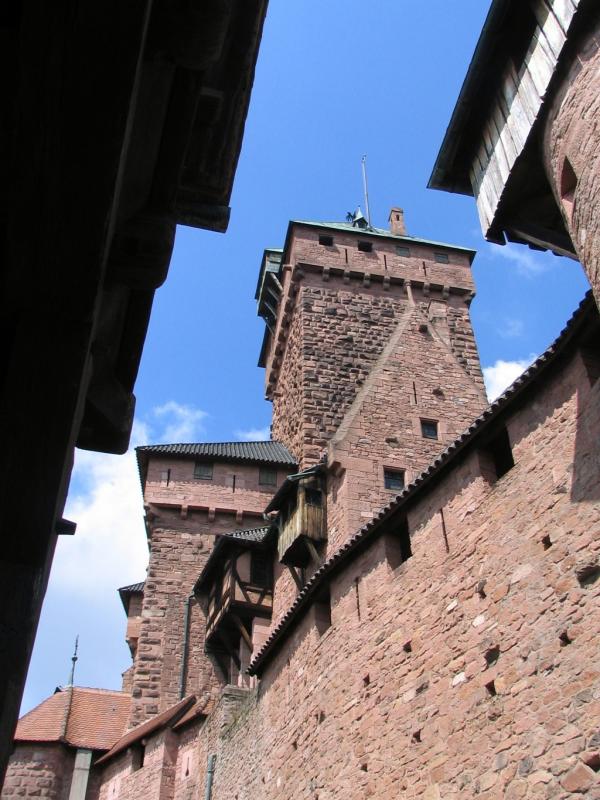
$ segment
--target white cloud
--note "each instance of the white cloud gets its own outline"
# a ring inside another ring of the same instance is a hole
[[[173,401],[168,401],[163,405],[153,409],[153,415],[159,419],[172,417],[171,421],[167,423],[159,438],[154,437],[154,441],[161,441],[170,443],[189,442],[196,440],[205,431],[202,422],[207,416],[206,412],[188,405],[183,405]]]
[[[520,360],[506,361],[501,359],[496,361],[494,365],[483,368],[483,372],[484,380],[489,401],[492,402],[535,360],[536,356],[532,353],[528,358]]]
[[[496,246],[490,245],[489,252],[492,257],[498,257],[512,262],[516,267],[518,272],[524,276],[531,277],[539,275],[546,271],[550,268],[550,258],[547,253],[541,253],[531,250],[526,245],[508,244],[504,246]]]
[[[522,320],[514,318],[505,318],[502,323],[502,324],[497,330],[500,336],[504,338],[517,338],[523,335],[524,328],[524,324]]]
[[[120,456],[77,450],[70,491],[65,510],[65,517],[77,523],[76,536],[60,537],[52,569],[52,583],[70,595],[75,603],[79,596],[83,601],[102,603],[104,598],[118,587],[144,579],[148,555],[143,519],[142,495],[134,448],[138,445],[154,442],[194,440],[202,431],[202,422],[208,415],[199,409],[170,401],[150,412],[149,421],[136,421],[133,426],[131,447],[125,455]]]
[[[266,441],[270,440],[270,427],[268,426],[262,428],[255,428],[243,431],[239,430],[235,432],[237,438],[243,441]]]

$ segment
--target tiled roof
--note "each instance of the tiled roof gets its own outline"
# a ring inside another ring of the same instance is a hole
[[[264,526],[245,530],[237,530],[220,534],[220,539],[227,539],[235,541],[252,542],[260,543],[264,541],[271,526]]]
[[[315,572],[278,623],[252,661],[247,671],[251,675],[260,675],[269,658],[283,642],[286,635],[299,620],[302,610],[309,605],[321,586],[372,539],[384,532],[386,524],[393,520],[424,488],[440,477],[443,473],[499,416],[509,411],[512,404],[521,394],[544,375],[549,367],[564,353],[568,344],[593,319],[598,320],[598,313],[594,298],[590,290],[555,342],[499,397],[447,448],[421,474],[342,546]]]
[[[169,723],[172,727],[196,703],[196,699],[195,695],[190,695],[156,716],[150,719],[133,729],[129,731],[119,739],[105,755],[95,763],[100,764],[107,761],[123,751],[139,740],[163,728]]]
[[[229,543],[243,543],[251,546],[263,543],[266,539],[271,528],[271,525],[250,529],[233,531],[219,535],[213,549],[200,574],[194,587],[195,592],[199,590],[205,582],[219,560],[221,554]]]
[[[133,594],[144,593],[145,581],[144,581],[122,587],[118,589],[119,595],[124,608],[126,613],[128,613],[129,596]]]
[[[128,594],[139,593],[143,593],[145,584],[145,580],[137,583],[122,587],[118,589],[119,593]]]
[[[213,697],[205,697],[200,699],[185,712],[173,726],[173,729],[178,731],[186,725],[199,718],[208,716],[212,711],[215,705]]]
[[[122,692],[101,689],[78,687],[66,687],[59,690],[25,715],[19,720],[14,737],[16,741],[36,741],[40,742],[59,741],[75,746],[95,750],[108,750],[124,732],[130,707],[130,696]]]
[[[163,444],[144,446],[136,448],[137,453],[161,454],[179,456],[207,457],[212,459],[257,462],[274,464],[293,467],[296,463],[294,458],[281,442],[270,441],[239,442],[195,443]]]

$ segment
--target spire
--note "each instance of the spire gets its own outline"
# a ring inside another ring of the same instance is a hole
[[[79,636],[77,635],[75,640],[75,644],[73,656],[71,658],[72,664],[68,686],[72,687],[74,683],[75,666],[78,659],[77,653],[78,651],[78,642]]]
[[[357,209],[351,217],[351,220],[353,227],[365,228],[369,227],[369,223],[365,216],[364,216],[360,206],[358,206]]]

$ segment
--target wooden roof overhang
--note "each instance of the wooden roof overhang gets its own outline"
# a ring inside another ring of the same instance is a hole
[[[527,244],[535,249],[547,249],[559,255],[575,258],[575,252],[547,178],[542,160],[540,135],[545,113],[565,66],[573,56],[573,43],[584,30],[594,7],[593,0],[545,1],[493,0],[432,172],[428,187],[475,196],[484,235],[488,240],[504,245],[507,240]]]

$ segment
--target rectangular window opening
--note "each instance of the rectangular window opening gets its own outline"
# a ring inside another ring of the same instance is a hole
[[[515,465],[507,429],[503,427],[488,444],[486,449],[493,463],[496,478],[499,479],[509,471]]]
[[[422,419],[420,420],[421,426],[421,431],[423,438],[432,439],[438,440],[438,422],[434,420]]]
[[[412,551],[409,526],[407,520],[403,519],[400,523],[395,531],[390,531],[386,536],[386,554],[389,566],[393,569],[395,569],[412,557]]]
[[[260,551],[252,551],[251,556],[250,581],[252,585],[270,589],[272,585],[272,563],[268,554]]]
[[[398,245],[395,247],[395,251],[398,256],[409,257],[410,255],[410,248],[406,246],[402,246]]]
[[[322,507],[322,493],[320,490],[312,488],[305,488],[305,500],[308,505],[316,507]]]
[[[132,749],[132,771],[136,771],[140,769],[144,766],[145,754],[145,742],[143,739],[142,742],[135,745]]]
[[[277,472],[275,469],[264,467],[259,468],[259,485],[275,486],[277,482]]]
[[[373,246],[371,242],[365,241],[359,241],[358,244],[358,250],[362,252],[372,252],[373,248]]]
[[[404,489],[405,483],[405,473],[403,470],[391,469],[384,469],[384,485],[386,489],[398,492],[400,492]]]
[[[321,594],[315,602],[314,606],[315,614],[315,622],[319,635],[321,636],[330,628],[332,623],[331,616],[331,599],[329,589],[328,587],[327,590]]]
[[[449,262],[449,257],[447,253],[439,252],[434,252],[434,258],[435,262],[444,264],[448,264]]]
[[[329,247],[333,246],[334,242],[333,236],[329,235],[321,235],[323,234],[319,235],[319,245]]]
[[[213,464],[209,462],[196,461],[194,467],[194,478],[198,480],[213,480]]]

